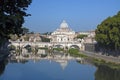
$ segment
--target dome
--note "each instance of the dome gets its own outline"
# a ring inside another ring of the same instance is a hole
[[[64,19],[63,21],[60,25],[60,28],[68,28],[68,25]]]

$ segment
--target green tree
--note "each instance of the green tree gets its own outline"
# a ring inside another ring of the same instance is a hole
[[[107,66],[100,64],[102,65],[97,65],[97,69],[95,73],[95,80],[120,80],[120,75],[119,77],[120,73],[120,69],[113,69]]]
[[[0,42],[3,43],[4,41],[9,39],[11,34],[15,34],[19,35],[23,33],[23,30],[22,25],[24,22],[24,18],[25,16],[29,16],[31,14],[28,14],[25,12],[32,1],[33,0],[0,0],[0,40],[1,40]]]
[[[29,29],[25,27],[23,27],[22,30],[23,30],[23,34],[25,34],[29,33]]]
[[[95,30],[96,34],[95,38],[98,43],[100,46],[106,48],[104,49],[109,49],[113,50],[118,51],[120,50],[120,12],[118,12],[117,15],[115,15],[111,17],[109,17],[103,21],[99,26],[98,24],[96,31]]]
[[[42,43],[43,42],[50,42],[50,39],[46,37],[41,36]]]
[[[0,0],[0,37],[7,38],[9,38],[9,35],[12,34],[16,34],[18,35],[22,33],[23,31],[22,25],[24,22],[24,17],[30,15],[25,12],[27,9],[28,5],[30,5],[31,1],[32,0]]]
[[[86,36],[88,35],[81,34],[77,35],[77,38],[83,39],[84,37],[88,37]]]

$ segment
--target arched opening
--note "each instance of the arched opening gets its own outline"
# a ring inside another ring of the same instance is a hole
[[[62,45],[54,45],[53,48],[64,48],[64,46]]]
[[[62,45],[54,45],[53,48],[54,51],[63,51],[64,50],[64,46]]]
[[[23,47],[25,48],[30,48],[32,46],[28,44]]]
[[[71,45],[70,48],[80,49],[79,46],[75,45]]]
[[[24,48],[29,52],[27,53],[32,52],[32,46],[28,44],[23,47]]]

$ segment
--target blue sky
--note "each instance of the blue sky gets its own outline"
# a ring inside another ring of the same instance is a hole
[[[69,27],[76,31],[87,31],[96,29],[97,25],[99,24],[105,19],[110,16],[111,16],[115,15],[119,10],[120,12],[120,0],[33,0],[32,4],[29,7],[27,11],[27,13],[31,13],[29,14],[33,15],[25,18],[25,22],[23,26],[28,28],[31,30],[29,31],[39,32],[37,33],[51,32],[57,29],[62,21],[64,20],[68,23]]]

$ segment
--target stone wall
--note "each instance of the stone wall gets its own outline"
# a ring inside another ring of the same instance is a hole
[[[87,43],[83,44],[85,45],[85,51],[95,52],[97,47],[96,48],[96,44],[92,43]]]

